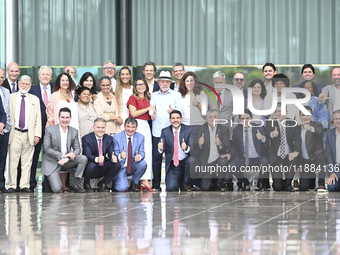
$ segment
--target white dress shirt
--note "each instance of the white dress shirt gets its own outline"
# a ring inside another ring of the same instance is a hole
[[[68,153],[67,150],[67,142],[68,128],[67,128],[65,133],[64,131],[60,125],[59,126],[60,131],[61,143],[61,152],[63,155]]]

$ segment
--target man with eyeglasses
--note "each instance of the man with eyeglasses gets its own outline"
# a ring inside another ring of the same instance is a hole
[[[116,72],[116,67],[115,63],[110,60],[106,60],[108,61],[105,61],[102,67],[103,76],[109,76],[109,77],[111,80],[111,91],[113,91],[114,93],[116,86],[116,80],[114,76]],[[100,85],[100,79],[97,79],[96,82],[96,88],[98,94],[101,90]]]
[[[235,86],[239,88],[243,92],[244,98],[245,100],[247,97],[247,91],[244,89],[243,88],[246,81],[244,74],[241,72],[236,72],[233,77],[232,81],[234,85]]]

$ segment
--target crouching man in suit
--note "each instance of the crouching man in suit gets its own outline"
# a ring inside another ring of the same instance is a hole
[[[183,191],[191,191],[190,186],[191,185],[187,185],[190,177],[190,165],[194,163],[194,158],[189,157],[190,148],[189,146],[190,128],[182,123],[182,116],[181,112],[177,110],[173,110],[170,114],[170,121],[171,125],[167,127],[162,129],[161,134],[160,141],[158,144],[158,153],[162,154],[164,151],[166,155],[165,169],[166,171],[166,179],[165,179],[167,191],[178,191],[178,187]]]
[[[325,172],[325,167],[327,160],[323,145],[323,127],[321,123],[312,121],[313,117],[313,113],[311,108],[308,106],[304,106],[312,115],[305,115],[300,109],[300,116],[302,123],[301,128],[302,150],[302,155],[301,163],[302,165],[300,175],[300,191],[305,191],[309,189],[314,189],[321,192],[325,192],[325,178],[324,180]],[[319,173],[318,188],[315,188],[315,174],[318,170]]]
[[[229,131],[228,127],[220,124],[215,124],[215,121],[219,119],[218,111],[214,109],[210,109],[207,113],[205,119],[206,123],[198,127],[195,138],[194,145],[195,149],[199,149],[199,156],[198,161],[200,167],[227,166],[229,162],[227,158],[224,155],[229,151],[230,145],[230,138]],[[209,173],[203,175],[200,183],[202,191],[233,191],[233,186],[231,182],[228,182],[226,186],[223,184],[224,178],[220,175],[213,175]]]
[[[71,119],[71,112],[69,108],[65,107],[60,109],[59,114],[59,124],[47,127],[45,131],[44,142],[44,148],[45,152],[42,163],[41,172],[48,177],[53,192],[60,192],[62,189],[62,183],[60,177],[60,171],[67,171],[77,166],[75,176],[71,185],[70,186],[70,192],[85,192],[85,189],[78,189],[76,185],[78,181],[82,176],[88,160],[85,155],[80,155],[80,147],[78,135],[78,131],[76,129],[69,126]]]
[[[117,159],[114,154],[113,140],[111,136],[105,134],[106,122],[103,118],[98,118],[94,121],[94,125],[93,127],[94,131],[86,135],[82,139],[83,153],[88,159],[88,163],[86,168],[84,172],[84,187],[86,192],[94,192],[90,184],[90,179],[95,178],[103,178],[98,184],[99,192],[109,192],[106,185],[108,183],[117,175],[120,169],[120,164],[116,163]]]
[[[147,165],[145,161],[144,144],[145,140],[144,136],[136,131],[138,125],[137,120],[129,116],[125,121],[124,126],[124,130],[113,137],[114,149],[114,153],[120,163],[120,171],[113,180],[113,184],[116,191],[123,192],[127,190],[128,186],[127,176],[134,175],[130,185],[130,191],[135,192],[139,191],[138,187],[137,187],[140,179],[146,171]]]

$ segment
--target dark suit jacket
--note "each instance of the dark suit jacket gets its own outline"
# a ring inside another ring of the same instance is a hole
[[[4,124],[4,128],[5,128],[7,121],[7,116],[3,106],[3,104],[0,96],[0,123],[3,123]]]
[[[229,152],[232,158],[237,154],[239,157],[243,157],[244,153],[243,136],[243,126],[239,125],[233,129],[233,139],[231,148]],[[268,144],[268,138],[266,138],[265,142],[261,142],[263,141],[257,139],[256,135],[258,129],[262,135],[265,135],[265,128],[263,127],[253,127],[251,128],[252,132],[252,137],[255,149],[258,154],[262,157],[267,157],[267,150],[266,148]]]
[[[4,80],[2,86],[8,89],[11,95],[12,91],[11,89],[10,82],[8,80],[8,78]],[[16,91],[18,91],[18,81],[16,81]]]
[[[160,90],[160,87],[157,81],[154,81],[154,84],[153,91],[151,92],[152,91],[148,91],[152,93],[155,92]]]
[[[198,159],[200,163],[200,165],[207,165],[208,159],[210,155],[210,136],[209,127],[207,123],[205,123],[197,128],[197,129],[194,142],[194,148],[199,151],[199,157]],[[229,128],[220,124],[217,124],[215,128],[216,128],[216,133],[221,141],[221,147],[216,145],[219,154],[225,154],[229,151],[230,147],[230,141]],[[200,147],[198,143],[199,140],[202,135],[203,133],[204,135],[204,144]]]
[[[247,90],[243,89],[242,89],[244,97],[244,99],[247,99]]]
[[[327,131],[327,132],[326,151],[328,160],[329,169],[329,173],[333,173],[334,172],[338,177],[340,176],[340,172],[338,171],[333,171],[336,170],[335,164],[336,165],[337,164],[336,157],[337,149],[340,149],[340,148],[336,148],[336,136],[335,132],[337,132],[336,129],[337,128],[334,128]],[[337,166],[337,167],[339,171],[339,166]]]
[[[172,125],[162,129],[160,139],[164,140],[163,141],[163,152],[165,152],[166,156],[166,165],[165,163],[166,174],[169,170],[170,166],[173,156],[174,150],[174,135],[172,129]],[[187,126],[183,124],[181,124],[180,132],[179,137],[179,142],[181,146],[184,137],[185,144],[186,143],[189,147],[190,131],[190,127]],[[190,152],[187,155],[189,156]]]
[[[309,159],[313,161],[317,155],[321,153],[325,153],[323,145],[323,127],[321,123],[319,122],[315,122],[311,121],[310,126],[314,127],[315,131],[313,134],[311,131],[307,131],[305,139],[306,147]],[[300,125],[300,129],[301,127],[303,125]]]
[[[278,151],[279,150],[281,133],[278,121],[273,121],[273,126],[272,128],[272,123],[271,121],[266,123],[266,136],[269,141],[270,141],[269,148],[269,159],[271,165],[275,160],[276,160]],[[295,124],[295,122],[291,120],[287,119],[286,120],[285,126],[290,126],[285,128],[285,131],[287,142],[292,153],[293,152],[295,151],[299,153],[299,157],[301,154],[301,148],[302,144],[301,135],[301,127],[297,125],[297,126],[293,127]],[[277,128],[278,132],[278,136],[273,138],[270,137],[270,133],[275,130],[275,126]]]
[[[88,158],[88,162],[95,162],[95,158],[99,156],[99,150],[97,140],[95,135],[94,132],[92,132],[82,137],[82,139],[83,155],[84,155]],[[106,134],[102,137],[102,149],[105,162],[106,161],[110,161],[112,157],[112,153],[114,152],[113,141],[112,137]]]
[[[37,85],[32,86],[29,92],[29,93],[34,95],[38,97],[39,98],[41,113],[42,133],[42,137],[44,137],[45,129],[47,121],[46,107],[43,101],[43,97],[41,93],[40,84],[35,84]],[[53,85],[51,84],[50,83],[47,87],[47,89],[49,89],[52,95],[53,91]]]

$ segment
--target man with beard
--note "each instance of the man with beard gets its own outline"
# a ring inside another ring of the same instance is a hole
[[[339,101],[340,95],[340,66],[337,66],[332,68],[330,72],[332,79],[333,84],[331,85],[327,85],[327,86],[323,88],[322,92],[319,96],[319,104],[321,104],[325,103],[326,105],[329,117],[329,122],[328,129],[334,128],[335,127],[332,116],[332,113],[336,110],[340,109],[340,99]]]
[[[39,99],[34,95],[28,93],[31,87],[31,78],[27,75],[23,75],[19,81],[19,91],[10,95],[10,110],[11,114],[10,119],[13,124],[11,130],[9,138],[10,166],[9,172],[6,173],[6,187],[10,193],[15,191],[17,184],[17,169],[19,162],[20,157],[21,159],[21,175],[19,187],[20,187],[20,192],[31,192],[30,188],[30,172],[35,145],[37,145],[41,137],[41,116]]]
[[[275,65],[273,63],[267,62],[267,63],[263,65],[262,70],[263,77],[265,78],[264,82],[267,92],[267,94],[272,92],[273,88],[272,84],[272,80],[273,76],[277,73]]]
[[[244,98],[245,100],[247,97],[247,91],[244,89],[243,88],[246,81],[245,76],[242,72],[236,72],[233,77],[232,81],[234,85],[235,86],[239,88],[243,92]]]

